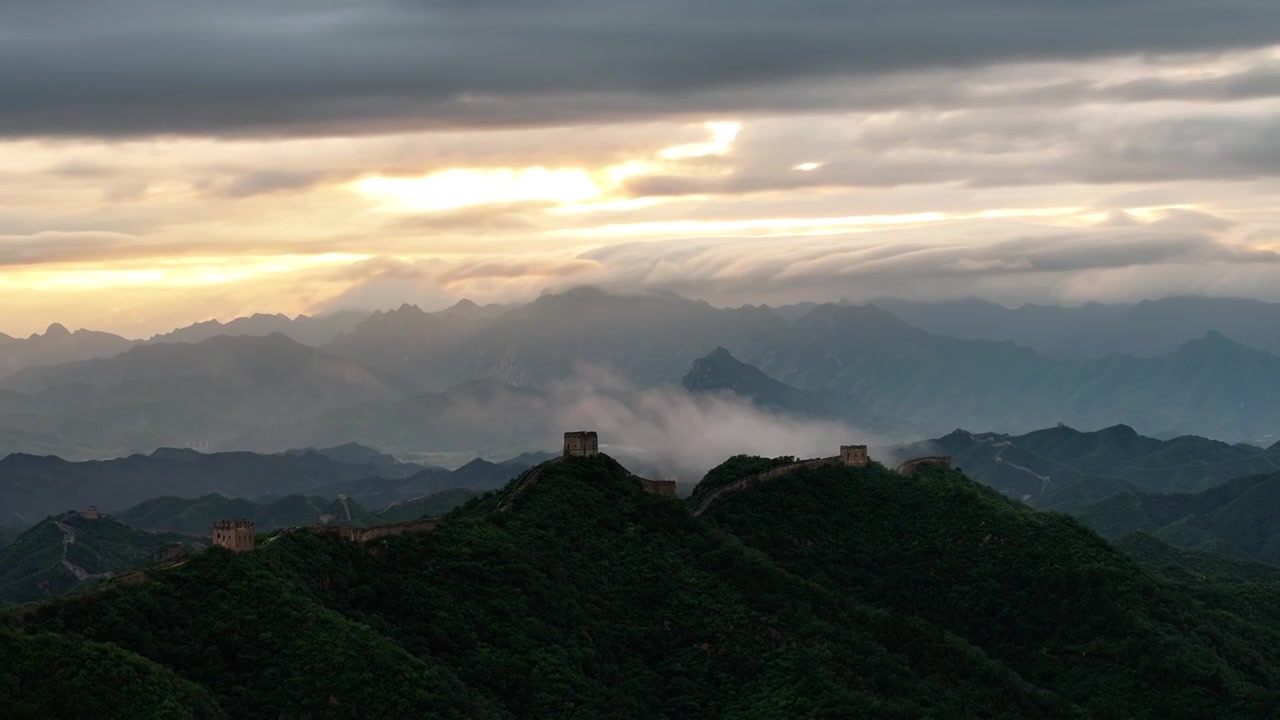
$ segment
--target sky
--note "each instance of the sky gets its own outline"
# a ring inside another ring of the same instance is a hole
[[[275,0],[8,0],[0,12],[0,332],[25,336],[54,322],[142,337],[194,322],[264,312],[313,314],[415,303],[432,310],[458,301],[513,302],[577,285],[674,292],[723,305],[835,300],[985,298],[1006,304],[1117,301],[1194,294],[1280,299],[1280,5],[1272,0],[618,0]]]

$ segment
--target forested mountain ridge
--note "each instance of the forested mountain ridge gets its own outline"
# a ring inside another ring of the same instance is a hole
[[[97,505],[105,511],[117,511],[149,499],[165,496],[194,498],[214,492],[231,497],[258,498],[265,495],[307,492],[381,476],[399,480],[416,473],[420,468],[411,464],[390,465],[384,462],[365,464],[345,464],[315,452],[271,455],[237,452],[204,454],[192,450],[168,449],[106,461],[69,462],[59,458],[14,454],[0,460],[0,524],[25,527],[50,514]],[[331,497],[342,489],[333,489],[321,493]],[[441,479],[446,488],[458,486]]]
[[[1195,550],[1210,551],[1280,565],[1280,473],[1240,477],[1196,494],[1169,494],[1125,493],[1116,495],[1084,508],[1079,514],[1080,520],[1106,538],[1119,538],[1136,531],[1147,532],[1169,545]]]
[[[44,657],[38,645],[63,641],[86,653],[110,642],[132,657],[132,667],[160,668],[171,703],[211,717],[346,716],[592,717],[610,714],[650,717],[944,716],[957,717],[1262,717],[1280,701],[1280,631],[1194,599],[1174,582],[1156,577],[1068,518],[1031,511],[950,471],[927,470],[907,479],[878,466],[800,471],[721,497],[698,519],[683,501],[648,495],[623,467],[605,456],[545,464],[536,476],[458,508],[435,532],[382,538],[365,545],[309,533],[289,533],[247,554],[214,549],[142,582],[46,603],[0,619],[16,673],[28,681],[3,699],[37,715],[51,679],[28,670]],[[122,711],[103,704],[90,677],[60,698],[104,718]],[[104,696],[126,694],[147,674],[139,671]],[[732,461],[744,467],[772,461],[746,458]],[[166,631],[182,616],[183,633]]]
[[[8,545],[0,548],[0,605],[27,602],[58,595],[149,563],[158,556],[193,551],[204,547],[208,542],[182,534],[145,532],[125,525],[110,517],[72,512],[50,517],[19,535]]]
[[[904,457],[934,454],[949,455],[971,477],[1039,508],[1075,512],[1094,502],[1125,492],[1198,492],[1243,475],[1280,470],[1280,449],[1226,443],[1190,435],[1164,440],[1142,436],[1125,424],[1087,432],[1062,425],[1019,435],[955,431],[939,438],[892,449],[894,456]]]

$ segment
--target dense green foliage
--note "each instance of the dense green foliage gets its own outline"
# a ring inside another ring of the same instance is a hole
[[[1104,537],[1118,538],[1136,531],[1148,532],[1165,543],[1178,547],[1218,553],[1280,565],[1280,473],[1241,477],[1197,494],[1163,495],[1128,493],[1117,495],[1085,508],[1079,515],[1082,521]]]
[[[804,471],[720,497],[700,519],[679,500],[646,495],[626,470],[607,457],[554,462],[454,511],[436,532],[382,538],[365,545],[305,532],[287,532],[253,552],[234,554],[215,548],[143,582],[107,581],[94,590],[24,610],[14,618],[12,661],[27,670],[42,659],[37,644],[49,638],[90,649],[116,646],[140,668],[163,667],[181,679],[156,687],[151,701],[200,708],[185,681],[207,690],[221,713],[235,718],[318,717],[671,717],[691,718],[898,717],[1261,717],[1280,700],[1280,636],[1260,615],[1251,622],[1148,572],[1067,517],[1034,513],[954,473],[929,470],[906,480],[878,466]],[[60,680],[23,670],[32,679],[3,701],[38,708]],[[777,461],[739,457],[707,475],[713,486],[768,467]],[[144,680],[119,679],[118,693],[134,692]]]
[[[1261,562],[1241,559],[1213,552],[1174,547],[1147,533],[1133,532],[1114,541],[1114,544],[1144,564],[1164,571],[1180,580],[1189,581],[1241,581],[1280,584],[1280,566]]]
[[[0,656],[6,659],[5,670],[0,676],[0,715],[9,720],[46,720],[50,718],[94,718],[99,720],[144,718],[201,719],[227,718],[205,690],[155,663],[111,645],[47,632],[19,631],[8,622],[0,621]]]
[[[136,530],[110,518],[86,519],[74,512],[47,519],[20,535],[10,544],[0,549],[0,604],[27,602],[61,594],[97,581],[98,577],[77,578],[73,567],[92,577],[124,572],[147,564],[159,553],[198,549],[204,545],[194,538],[171,533],[152,533]]]
[[[1119,717],[1199,717],[1218,707],[1226,715],[1254,716],[1276,698],[1279,632],[1252,626],[1237,617],[1198,608],[1185,593],[1154,580],[1136,564],[1067,517],[1033,512],[969,481],[958,473],[933,468],[911,479],[874,467],[858,471],[834,467],[803,472],[719,500],[705,516],[772,557],[787,570],[848,590],[867,602],[927,619],[953,631],[1013,668],[1023,677],[1097,714]],[[803,517],[803,524],[775,522],[782,517]]]

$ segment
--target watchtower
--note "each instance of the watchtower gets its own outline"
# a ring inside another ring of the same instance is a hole
[[[229,519],[215,522],[213,528],[213,543],[237,552],[250,550],[254,548],[255,536],[254,522],[244,519]]]
[[[593,457],[599,454],[598,434],[594,431],[579,431],[575,432],[566,432],[564,436],[564,445],[563,456],[568,457]]]
[[[841,464],[848,466],[855,466],[859,467],[866,466],[869,460],[868,455],[867,446],[863,445],[842,445],[840,449],[840,454]]]

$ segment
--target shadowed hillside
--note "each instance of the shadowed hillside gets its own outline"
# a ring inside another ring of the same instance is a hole
[[[15,634],[80,643],[108,643],[209,693],[222,716],[244,718],[308,715],[355,707],[361,715],[429,716],[443,708],[470,717],[746,717],[849,716],[944,717],[1257,717],[1277,702],[1278,631],[1195,601],[1169,580],[1160,580],[1068,518],[1029,511],[951,471],[925,471],[906,479],[877,466],[799,471],[721,497],[698,519],[682,501],[649,495],[625,468],[604,456],[551,463],[453,512],[435,532],[384,537],[362,544],[310,533],[288,533],[250,553],[234,554],[216,548],[137,584],[107,584],[93,594],[55,601],[7,618]],[[741,457],[715,474],[722,479],[773,462]],[[19,646],[12,660],[20,670],[41,659],[37,649]],[[38,681],[13,698],[43,697]],[[180,707],[198,702],[169,690]],[[183,633],[169,631],[182,616]]]

